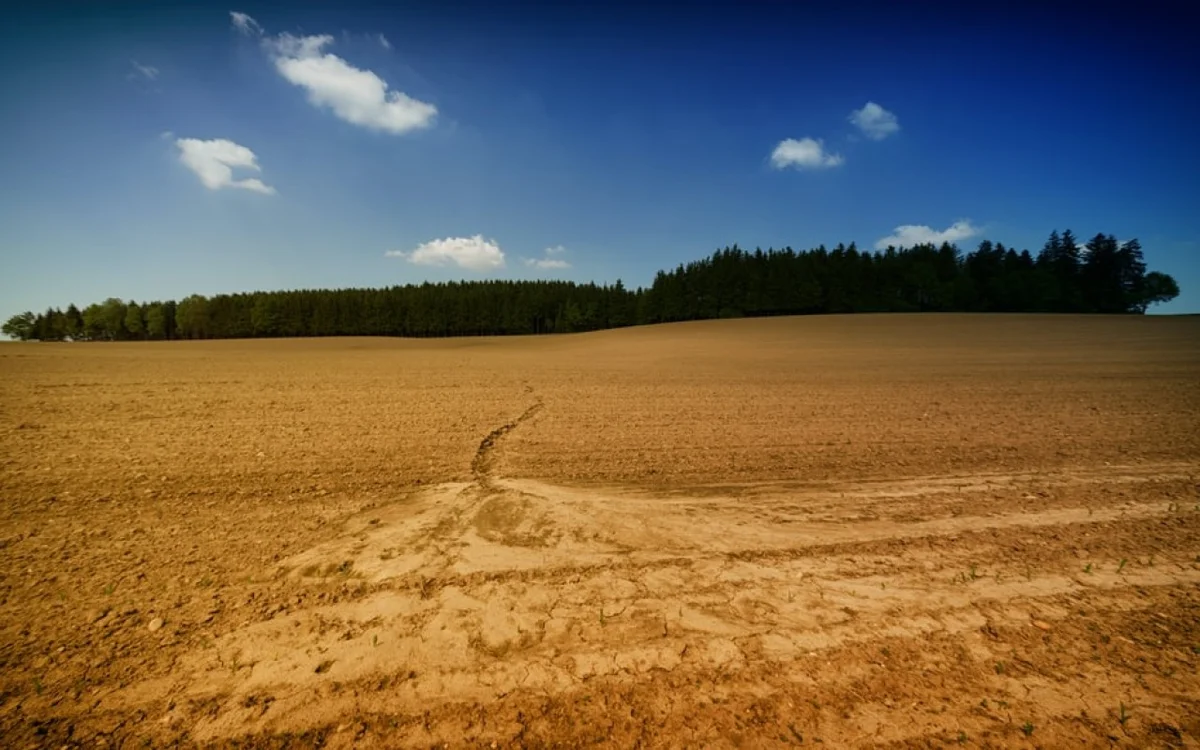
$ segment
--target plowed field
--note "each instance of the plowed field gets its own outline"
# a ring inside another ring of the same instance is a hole
[[[376,339],[0,345],[0,746],[17,747],[184,745],[328,747],[653,747],[1200,746],[1200,317],[864,316],[701,322],[559,337],[420,341]]]

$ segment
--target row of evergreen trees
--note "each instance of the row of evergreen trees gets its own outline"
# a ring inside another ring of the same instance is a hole
[[[112,298],[80,309],[75,306],[13,316],[3,327],[3,333],[24,340],[119,340],[358,335],[429,336],[496,335],[586,331],[639,324],[724,317],[863,312],[956,311],[1143,313],[1149,305],[1174,299],[1180,290],[1170,275],[1147,271],[1138,240],[1120,243],[1111,235],[1098,234],[1081,247],[1072,232],[1053,232],[1037,257],[986,240],[967,255],[950,243],[863,253],[853,244],[798,252],[790,249],[747,252],[735,246],[657,276],[649,289],[555,281],[497,281],[432,283],[376,289],[309,290],[192,296],[179,301],[139,303]]]
[[[890,247],[880,252],[860,252],[854,244],[801,252],[790,250],[747,253],[731,247],[708,258],[658,274],[645,302],[646,322],[789,314],[824,313],[946,311],[1009,312],[1142,313],[1152,304],[1171,300],[1180,292],[1173,278],[1159,272],[1147,272],[1140,243],[1135,239],[1120,244],[1112,235],[1098,234],[1082,248],[1070,231],[1052,233],[1036,259],[1029,253],[986,240],[965,256],[953,244],[921,245],[906,249]]]

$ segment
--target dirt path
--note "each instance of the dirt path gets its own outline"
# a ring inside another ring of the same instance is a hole
[[[495,489],[496,469],[496,456],[500,442],[507,434],[535,416],[545,406],[539,397],[536,402],[527,408],[521,415],[511,422],[507,422],[493,430],[483,439],[472,461],[472,473],[477,484],[486,492]],[[533,393],[532,387],[526,386],[526,393]]]

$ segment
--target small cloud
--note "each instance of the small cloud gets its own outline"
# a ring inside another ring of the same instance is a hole
[[[566,248],[561,245],[545,248],[542,258],[524,258],[523,263],[528,267],[544,270],[566,269],[571,267],[570,263],[560,256],[566,255]]]
[[[503,268],[505,264],[505,256],[494,240],[485,240],[481,234],[470,237],[456,237],[433,240],[422,244],[410,252],[394,250],[385,252],[385,257],[394,257],[403,258],[414,264],[432,266],[454,265],[464,269],[479,273],[483,273]]]
[[[570,264],[565,260],[550,258],[525,258],[524,262],[526,266],[544,270],[555,269],[565,269],[570,268]]]
[[[431,126],[437,115],[436,107],[389,88],[387,82],[370,70],[359,69],[324,49],[335,41],[331,35],[294,36],[285,32],[264,42],[278,71],[289,82],[306,90],[309,102],[314,106],[328,108],[340,119],[353,124],[394,134],[401,134]]]
[[[160,133],[159,137],[164,140],[170,140],[174,138],[174,132],[170,130],[165,130]]]
[[[275,194],[275,189],[256,178],[233,179],[232,168],[242,168],[261,172],[256,156],[250,149],[226,139],[203,140],[181,137],[174,142],[179,149],[179,160],[197,175],[204,186],[211,190],[226,188],[239,188],[267,194]]]
[[[971,224],[970,220],[959,220],[943,231],[938,231],[926,225],[904,225],[896,227],[892,234],[878,240],[875,244],[875,248],[882,250],[889,246],[904,247],[911,247],[925,244],[940,245],[946,242],[952,243],[975,236],[981,233],[981,229]]]
[[[378,40],[380,44],[383,48],[387,50],[391,50],[392,46],[391,44],[384,34],[380,33],[378,36]]]
[[[848,119],[868,137],[873,140],[881,140],[899,131],[900,127],[896,115],[874,102],[868,101],[862,109],[852,111]]]
[[[157,79],[160,73],[159,69],[151,65],[142,65],[135,60],[131,60],[131,64],[134,69],[127,75],[127,79],[132,80],[143,80],[152,81]]]
[[[777,169],[792,167],[799,169],[812,169],[836,167],[842,164],[844,160],[841,155],[828,153],[824,149],[822,140],[807,137],[799,140],[788,138],[778,144],[771,155],[771,163]]]
[[[262,36],[264,32],[262,28],[255,19],[245,13],[234,11],[230,11],[231,21],[234,29],[244,35],[251,36]]]

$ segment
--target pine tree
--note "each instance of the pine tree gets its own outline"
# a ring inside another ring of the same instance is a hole
[[[83,320],[81,312],[74,304],[70,304],[67,309],[64,315],[64,331],[66,335],[73,340],[79,340],[83,335]]]
[[[146,329],[143,310],[135,301],[131,300],[126,307],[126,312],[124,320],[124,327],[129,336],[134,339],[143,339]]]

